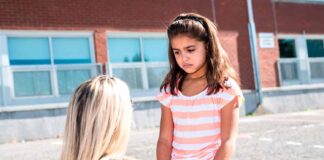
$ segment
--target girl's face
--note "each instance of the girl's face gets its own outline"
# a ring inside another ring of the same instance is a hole
[[[178,35],[171,39],[171,44],[174,56],[175,56],[176,61],[180,68],[184,70],[187,74],[194,76],[196,76],[194,75],[200,76],[206,72],[206,48],[204,42],[199,41],[195,39],[185,35]]]

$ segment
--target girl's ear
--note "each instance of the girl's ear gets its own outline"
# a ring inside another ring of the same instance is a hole
[[[206,42],[206,48],[208,51],[210,43],[208,42]]]
[[[209,48],[209,42],[206,42],[205,45],[206,52],[210,52],[209,51],[210,46]]]

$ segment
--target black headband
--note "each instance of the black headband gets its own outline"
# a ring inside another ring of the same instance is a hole
[[[203,19],[202,18],[191,15],[181,15],[177,17],[176,17],[174,21],[183,20],[187,20],[185,19],[190,20],[191,20],[201,23],[199,24],[203,24],[202,25],[206,30],[206,26]]]
[[[181,15],[177,17],[176,17],[175,21],[178,20],[182,20],[187,19],[196,21],[202,24],[203,24],[203,19],[200,18],[195,16],[190,15],[186,15],[182,16]]]

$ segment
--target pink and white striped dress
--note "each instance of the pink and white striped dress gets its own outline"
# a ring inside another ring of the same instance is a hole
[[[178,95],[174,96],[167,92],[162,91],[157,97],[161,104],[166,107],[171,109],[174,125],[172,149],[171,156],[172,160],[185,159],[196,160],[209,160],[213,159],[221,143],[220,130],[220,109],[223,107],[237,96],[239,97],[239,105],[243,104],[244,98],[241,90],[237,83],[233,79],[229,79],[226,83],[230,88],[221,90],[215,94],[207,95],[207,89],[196,95],[192,96],[185,96],[179,91],[177,91]]]

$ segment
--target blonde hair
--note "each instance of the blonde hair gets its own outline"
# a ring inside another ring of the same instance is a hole
[[[123,155],[126,150],[133,113],[129,94],[129,90],[126,84],[122,81],[116,78],[111,78],[107,76],[99,76],[85,82],[78,87],[72,96],[69,104],[63,141],[63,149],[61,157],[62,160],[97,160],[103,158],[104,156],[117,155]]]

